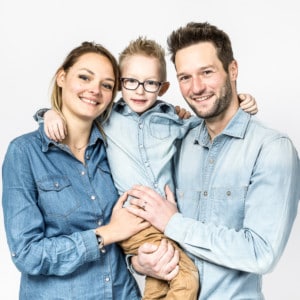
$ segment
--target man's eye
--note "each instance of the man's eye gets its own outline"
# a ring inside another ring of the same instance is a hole
[[[203,75],[206,76],[208,76],[212,74],[213,72],[214,74],[213,70],[205,70],[204,72],[203,70]]]
[[[183,82],[188,80],[189,79],[191,78],[188,76],[181,76],[177,79],[181,82]]]

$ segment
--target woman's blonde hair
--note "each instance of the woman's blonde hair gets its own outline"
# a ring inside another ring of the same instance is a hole
[[[115,78],[115,84],[112,93],[112,100],[104,112],[95,120],[96,124],[103,135],[102,124],[109,118],[112,108],[114,99],[116,95],[119,88],[119,70],[117,61],[113,55],[106,48],[99,44],[92,42],[83,42],[81,45],[73,49],[67,56],[62,64],[57,70],[52,80],[52,84],[51,103],[53,109],[66,121],[63,115],[62,110],[62,88],[58,86],[56,80],[57,76],[62,69],[66,72],[75,64],[82,55],[89,53],[94,53],[99,54],[105,57],[110,61],[112,65]]]

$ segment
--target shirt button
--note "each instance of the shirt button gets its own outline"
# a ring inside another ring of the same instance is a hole
[[[95,200],[96,198],[95,194],[94,196],[93,194],[90,198],[92,199],[90,200]]]
[[[213,164],[214,162],[213,158],[212,160],[211,158],[209,161],[210,164]]]
[[[142,148],[144,147],[143,144],[140,144],[139,147]]]
[[[81,171],[81,174],[82,176],[85,175],[85,171]]]
[[[102,224],[102,220],[98,220],[98,223],[97,221],[98,226],[101,226]]]
[[[208,193],[207,191],[204,191],[204,195],[205,197],[209,194]]]
[[[14,253],[11,253],[11,256],[14,257],[16,256],[16,253],[12,252]]]
[[[227,196],[230,196],[231,194],[230,190],[229,192],[228,190],[226,193]]]
[[[106,282],[109,282],[110,280],[109,276],[108,278],[107,276],[105,279]]]
[[[54,185],[57,189],[59,187],[59,183],[55,182],[57,183],[54,183]]]

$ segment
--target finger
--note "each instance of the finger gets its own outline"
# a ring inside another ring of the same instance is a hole
[[[169,185],[166,185],[165,187],[165,191],[167,200],[174,204],[176,204],[175,198],[173,193],[170,188]]]
[[[126,191],[125,193],[121,195],[115,205],[115,208],[122,208],[124,206],[125,200],[126,202],[128,195]]]
[[[149,254],[155,252],[158,248],[158,246],[150,243],[145,243],[141,245],[138,250],[139,254]]]
[[[65,139],[66,130],[66,126],[65,126],[64,122],[59,122],[61,123],[57,123],[57,134],[58,134],[60,139],[62,140]]]
[[[239,94],[238,96],[240,100],[240,101],[244,101],[246,98],[245,94]]]
[[[49,138],[55,141],[56,142],[57,142],[60,140],[56,138],[58,137],[56,137],[52,127],[49,126],[45,128],[45,131],[48,137]]]
[[[191,117],[191,113],[188,111],[186,111],[183,117],[183,119],[189,119]]]

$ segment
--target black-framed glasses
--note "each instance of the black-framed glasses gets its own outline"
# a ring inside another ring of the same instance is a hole
[[[158,92],[163,83],[163,82],[156,81],[152,80],[145,80],[144,82],[140,82],[139,80],[132,78],[126,78],[122,77],[124,78],[120,78],[122,84],[125,89],[130,90],[135,90],[141,85],[142,85],[145,91],[148,92],[153,93]]]

